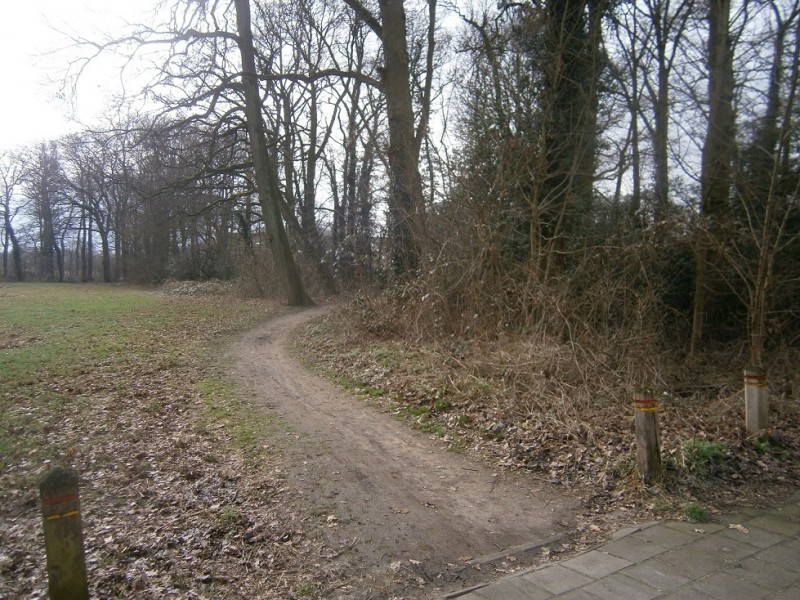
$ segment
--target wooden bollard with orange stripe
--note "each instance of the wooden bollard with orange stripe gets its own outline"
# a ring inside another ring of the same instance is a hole
[[[46,474],[39,485],[44,529],[50,600],[83,600],[89,598],[83,541],[78,488],[78,474],[73,470],[57,466]]]
[[[751,366],[744,369],[745,399],[745,424],[748,435],[753,435],[768,427],[768,400],[767,377],[766,371],[760,367]]]
[[[662,468],[660,450],[660,439],[658,419],[658,404],[653,392],[648,390],[641,390],[634,396],[635,424],[635,432],[637,451],[639,475],[643,482],[647,484],[658,482],[661,478]]]

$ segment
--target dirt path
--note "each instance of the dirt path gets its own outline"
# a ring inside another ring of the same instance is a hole
[[[304,369],[284,347],[293,330],[325,309],[293,311],[246,334],[233,347],[237,375],[260,407],[275,412],[295,431],[286,461],[291,485],[301,490],[312,507],[330,520],[327,532],[332,547],[347,548],[340,559],[375,581],[388,578],[402,570],[412,574],[416,580],[457,587],[480,572],[464,568],[465,564],[519,546],[547,541],[566,532],[574,520],[575,499],[562,497],[565,491],[519,475],[510,477],[464,455],[447,451],[440,440],[414,430]]]

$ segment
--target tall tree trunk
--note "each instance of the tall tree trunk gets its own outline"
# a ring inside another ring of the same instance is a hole
[[[82,207],[80,217],[78,235],[76,241],[76,250],[75,254],[76,258],[76,270],[80,275],[80,279],[83,283],[88,282],[86,264],[86,251],[87,211]]]
[[[42,199],[41,210],[40,249],[41,247],[41,277],[46,281],[51,282],[55,280],[55,251],[56,245],[52,215],[51,207],[49,205],[49,199]]]
[[[415,142],[414,117],[410,84],[410,68],[407,44],[406,15],[403,0],[378,0],[380,12],[380,22],[357,0],[344,0],[382,40],[384,61],[383,80],[383,92],[386,100],[389,134],[388,160],[390,175],[389,231],[392,242],[391,260],[395,273],[399,275],[412,274],[418,268],[424,243],[427,238],[425,211],[422,180],[418,164]]]
[[[601,19],[606,0],[550,0],[547,4],[547,28],[545,60],[546,129],[544,135],[545,168],[546,173],[541,194],[541,203],[552,208],[547,215],[540,213],[544,238],[549,246],[544,273],[550,272],[555,259],[563,254],[568,235],[579,226],[582,217],[589,214],[592,204],[596,157],[597,113],[597,84],[600,72],[599,53],[601,38]]]
[[[2,274],[5,281],[8,277],[8,267],[9,245],[9,236],[4,228],[2,232],[3,240],[3,270]]]
[[[109,233],[106,227],[101,225],[101,224],[98,220],[98,232],[100,236],[102,257],[103,282],[109,283],[113,280],[111,258],[111,253],[109,241]],[[92,247],[90,241],[90,249]]]
[[[7,240],[11,242],[11,254],[15,272],[15,277],[17,281],[24,281],[24,275],[22,261],[22,251],[11,220],[11,216],[7,205],[4,214],[4,225],[7,237]]]
[[[650,9],[654,27],[657,77],[654,105],[653,158],[655,175],[654,190],[654,213],[655,221],[659,222],[666,216],[669,203],[669,167],[668,156],[669,122],[669,67],[667,59],[667,45],[669,41],[669,34],[667,24],[669,17],[662,2],[655,2]]]
[[[695,355],[700,348],[704,333],[704,324],[708,301],[711,294],[712,270],[716,262],[716,252],[714,248],[719,241],[721,223],[729,208],[732,162],[735,150],[735,115],[733,107],[734,80],[730,26],[731,0],[710,0],[709,9],[708,69],[709,73],[709,107],[708,128],[702,154],[700,220],[696,256],[696,272],[692,330],[690,342],[690,355]]]
[[[379,4],[383,31],[383,45],[385,68],[383,84],[389,128],[389,143],[388,158],[390,169],[392,203],[390,207],[391,223],[391,236],[393,241],[392,260],[396,274],[410,274],[417,269],[421,255],[423,241],[426,235],[424,198],[421,178],[415,148],[414,117],[410,85],[410,71],[407,44],[406,17],[403,0],[379,0]]]
[[[63,249],[64,245],[63,237],[60,245],[57,241],[54,244],[54,250],[58,275],[58,281],[63,282],[65,278],[65,272],[64,253]]]
[[[668,151],[669,129],[669,71],[666,61],[666,40],[659,39],[657,43],[658,65],[658,80],[654,114],[653,158],[655,170],[654,195],[655,205],[655,221],[659,222],[667,216],[669,208],[669,156]]]
[[[94,220],[91,211],[88,216],[87,241],[86,239],[87,256],[87,281],[94,281],[93,266],[94,262],[93,227]],[[110,278],[107,280],[103,280],[109,282]]]
[[[316,215],[316,190],[317,168],[319,153],[317,148],[319,128],[318,104],[316,83],[312,82],[310,86],[309,128],[309,144],[306,154],[306,170],[303,185],[303,200],[301,210],[301,225],[304,232],[311,245],[317,249],[316,256],[320,255],[319,234],[317,230]]]
[[[279,204],[282,200],[276,166],[269,152],[266,135],[266,130],[261,110],[262,104],[258,84],[252,33],[249,0],[235,0],[238,35],[238,45],[242,62],[242,87],[244,92],[246,121],[254,167],[259,199],[269,235],[272,252],[276,268],[286,287],[289,306],[305,306],[313,304],[306,291],[299,270],[293,257],[282,218]]]

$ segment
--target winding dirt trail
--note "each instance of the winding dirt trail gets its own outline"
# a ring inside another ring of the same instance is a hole
[[[292,331],[325,309],[317,308],[290,312],[247,333],[233,347],[236,374],[259,407],[277,413],[295,434],[287,459],[290,485],[299,489],[320,513],[335,516],[328,531],[333,547],[348,547],[347,564],[366,573],[380,574],[407,564],[416,567],[415,577],[441,583],[466,579],[464,565],[518,546],[546,542],[564,533],[573,521],[576,500],[564,497],[564,490],[523,476],[499,473],[466,455],[447,451],[440,440],[414,430],[301,367],[284,346]]]

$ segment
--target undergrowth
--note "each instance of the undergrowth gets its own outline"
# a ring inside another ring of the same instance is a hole
[[[719,347],[692,362],[670,348],[666,308],[655,295],[630,289],[614,289],[612,282],[583,291],[578,299],[567,283],[517,289],[509,282],[506,295],[484,289],[467,299],[460,284],[449,294],[441,292],[444,273],[425,275],[412,282],[356,297],[335,313],[308,326],[300,343],[319,368],[351,382],[354,389],[380,388],[384,403],[394,403],[414,426],[422,424],[441,438],[456,441],[458,450],[476,450],[501,467],[524,469],[566,486],[585,486],[592,503],[605,504],[628,497],[639,509],[681,515],[682,498],[704,498],[725,503],[762,489],[766,481],[776,484],[776,491],[800,479],[800,378],[791,366],[798,353],[790,348],[777,355],[771,375],[772,393],[781,400],[772,403],[770,419],[776,430],[755,441],[743,433],[742,369],[746,361],[739,346]],[[658,396],[665,477],[660,485],[646,489],[638,480],[635,463],[632,402],[635,391],[645,386]],[[613,321],[623,308],[637,318]],[[479,311],[476,304],[491,297],[496,300]]]

